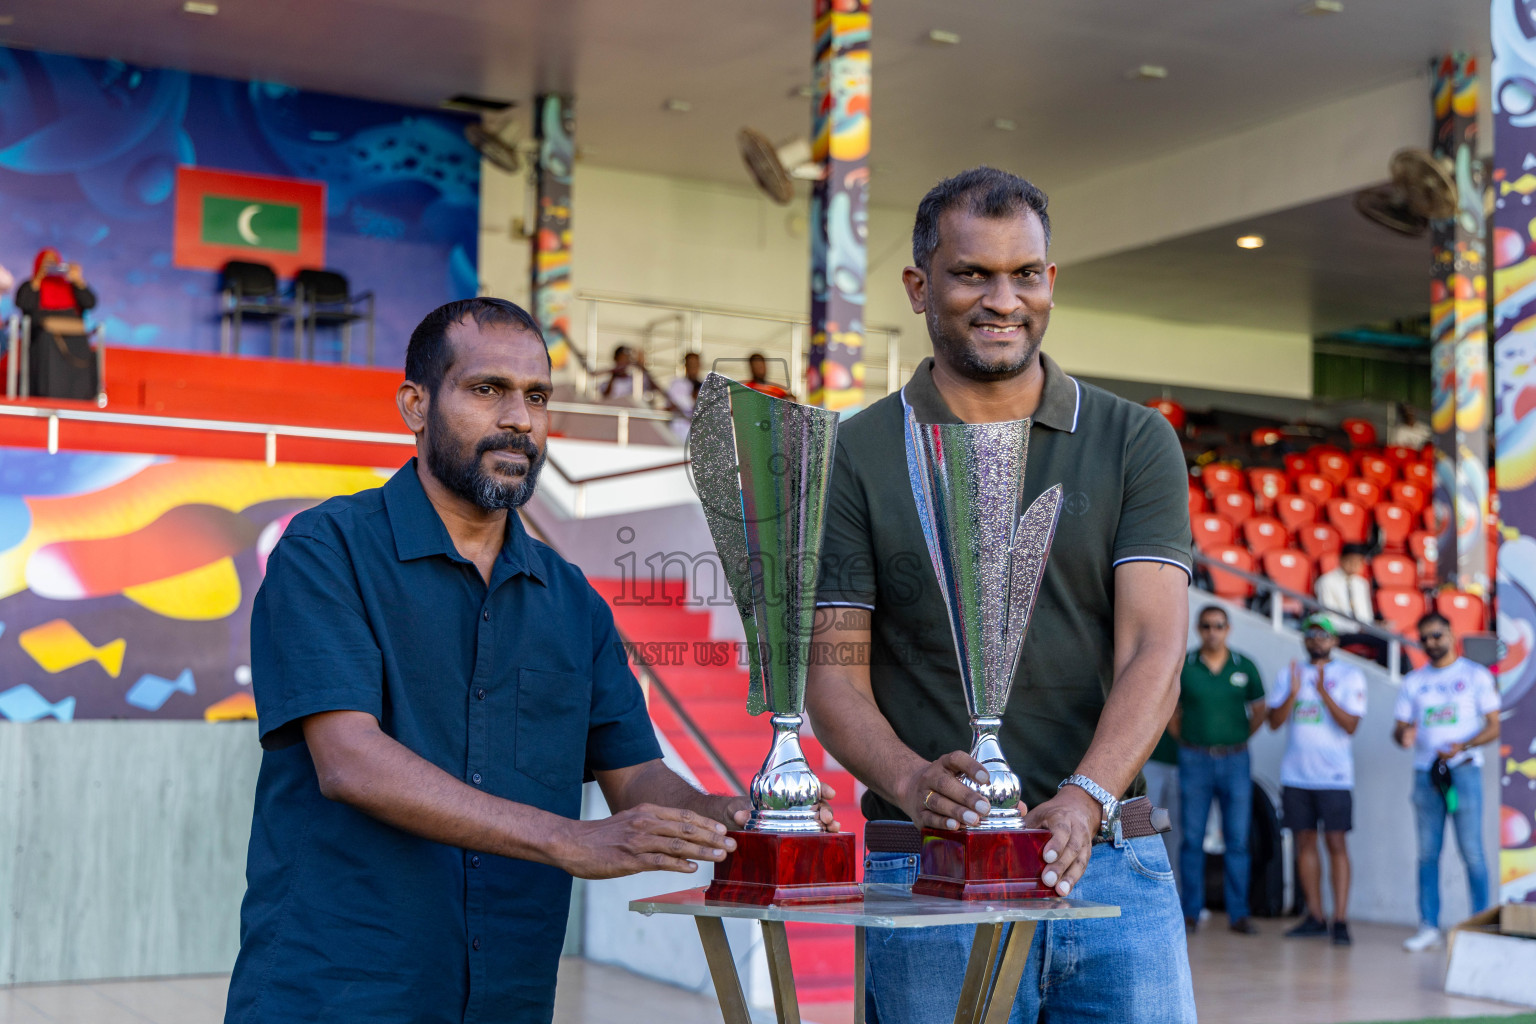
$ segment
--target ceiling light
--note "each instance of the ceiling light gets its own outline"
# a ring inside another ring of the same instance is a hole
[[[992,123],[993,128],[1000,131],[1011,132],[1017,130],[1017,124],[1014,120],[1005,118],[996,118]]]
[[[928,34],[928,39],[934,43],[946,45],[957,45],[960,41],[960,37],[958,33],[937,29],[931,29]]]
[[[1239,236],[1236,240],[1237,247],[1250,250],[1262,248],[1265,243],[1263,236],[1255,234]]]
[[[1341,0],[1309,0],[1300,9],[1299,13],[1304,16],[1324,15],[1341,13],[1344,9]]]
[[[1126,77],[1131,79],[1150,80],[1162,80],[1168,77],[1167,67],[1148,64],[1144,64],[1127,72]]]
[[[682,99],[672,98],[668,98],[664,104],[664,109],[670,112],[677,113],[686,113],[692,110],[691,102]]]
[[[185,0],[182,8],[185,13],[210,16],[217,15],[219,11],[218,4],[199,0]]]

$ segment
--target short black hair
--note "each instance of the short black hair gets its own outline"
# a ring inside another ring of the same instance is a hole
[[[449,328],[464,321],[466,317],[472,318],[477,326],[510,326],[531,332],[543,342],[542,332],[536,320],[525,309],[505,299],[489,297],[478,297],[446,303],[429,313],[414,330],[409,341],[406,355],[405,374],[407,379],[425,388],[429,395],[435,395],[452,363],[452,353],[447,338]]]
[[[1208,604],[1201,608],[1196,617],[1197,624],[1207,613],[1219,613],[1222,617],[1224,622],[1230,623],[1228,614],[1225,608],[1216,604]]]
[[[1047,250],[1052,238],[1047,195],[1030,182],[1009,172],[985,166],[979,166],[941,181],[924,196],[918,207],[912,238],[912,255],[915,266],[926,270],[939,244],[939,219],[944,212],[964,206],[971,215],[996,219],[1020,214],[1026,209],[1034,212],[1041,222]]]
[[[1435,622],[1438,622],[1446,627],[1447,633],[1452,631],[1451,624],[1448,619],[1437,611],[1431,611],[1420,617],[1415,626],[1417,632],[1422,632],[1425,625]]]
[[[1368,557],[1370,553],[1371,549],[1369,545],[1357,543],[1350,543],[1343,546],[1340,553],[1341,558],[1353,555],[1358,555],[1362,557]]]

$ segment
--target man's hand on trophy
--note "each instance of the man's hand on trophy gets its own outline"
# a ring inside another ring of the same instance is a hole
[[[572,875],[583,878],[611,878],[653,869],[690,873],[697,870],[696,860],[718,862],[737,845],[727,836],[725,825],[690,810],[667,807],[646,803],[595,821],[565,821],[556,840],[557,855],[554,862]]]
[[[976,825],[990,809],[988,801],[963,781],[966,776],[982,786],[989,780],[989,774],[981,763],[964,751],[956,750],[926,765],[910,777],[903,798],[903,807],[919,827],[954,830],[964,825]]]
[[[1043,858],[1050,867],[1042,873],[1041,880],[1046,886],[1053,887],[1059,896],[1068,896],[1088,865],[1093,839],[1100,826],[1104,809],[1084,790],[1070,785],[1058,791],[1057,795],[1037,806],[1024,817],[1025,827],[1051,830],[1052,837],[1043,850]]]
[[[718,810],[711,808],[710,816],[736,829],[746,827],[751,817],[752,805],[748,797],[716,797],[710,798],[718,803]],[[832,787],[822,781],[821,786],[821,798],[816,805],[818,819],[825,832],[840,832],[840,824],[835,820],[829,800],[837,794]]]

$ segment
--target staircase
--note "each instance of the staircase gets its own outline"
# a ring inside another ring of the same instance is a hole
[[[710,636],[710,615],[705,609],[684,605],[685,587],[679,582],[643,586],[640,595],[648,603],[636,604],[633,590],[626,594],[621,580],[591,579],[592,585],[609,603],[624,639],[632,644],[658,645],[638,652],[700,730],[722,760],[743,783],[748,785],[768,752],[771,734],[766,715],[754,719],[745,709],[749,675],[735,660],[737,644],[729,644],[732,664],[719,668],[711,656],[722,649]],[[852,936],[848,928],[790,923],[787,927],[792,962],[801,1003],[851,1002],[854,996]],[[653,720],[705,788],[718,794],[734,791],[662,696],[652,693],[649,700]],[[807,727],[802,728],[802,746],[813,771],[837,792],[832,805],[842,828],[861,836],[863,823],[853,777],[830,759]]]

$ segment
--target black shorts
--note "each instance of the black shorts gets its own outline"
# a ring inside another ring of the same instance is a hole
[[[1319,821],[1323,832],[1349,832],[1352,827],[1352,794],[1351,790],[1316,789],[1284,787],[1282,791],[1282,823],[1294,832],[1319,830]]]

